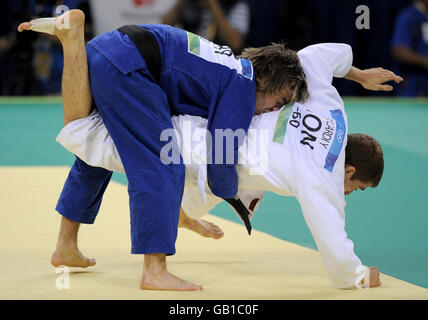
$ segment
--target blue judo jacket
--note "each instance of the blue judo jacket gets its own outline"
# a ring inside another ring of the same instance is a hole
[[[236,59],[229,47],[217,45],[189,32],[166,25],[140,25],[153,34],[159,46],[162,64],[159,85],[166,94],[172,114],[187,114],[208,118],[208,129],[212,136],[211,155],[212,163],[209,163],[207,169],[208,183],[213,193],[221,198],[231,198],[236,195],[238,187],[238,179],[236,169],[238,158],[238,149],[242,139],[233,138],[233,160],[226,159],[226,139],[219,140],[215,138],[217,129],[222,130],[230,129],[235,133],[240,131],[246,134],[255,112],[256,101],[255,88],[255,78],[250,60],[244,59]],[[92,40],[89,44],[94,47],[102,54],[120,71],[125,74],[148,67],[135,46],[123,41],[119,31],[113,31]]]

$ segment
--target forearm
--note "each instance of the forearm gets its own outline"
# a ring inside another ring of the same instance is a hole
[[[428,69],[428,57],[420,54],[406,47],[402,46],[398,46],[394,48],[392,52],[395,59],[403,63],[410,64],[422,67]]]
[[[361,70],[353,66],[352,66],[349,71],[344,77],[345,78],[357,82],[362,85],[365,89],[369,90],[378,91],[392,91],[393,87],[389,84],[385,84],[386,82],[393,81],[397,83],[397,84],[403,81],[401,77],[396,75],[392,72],[388,70],[381,68],[376,68]]]
[[[364,80],[364,75],[363,71],[353,66],[352,65],[349,71],[344,77],[346,79],[354,81],[360,83]]]
[[[243,46],[244,40],[243,36],[229,24],[226,18],[222,9],[216,0],[208,0],[208,4],[214,18],[218,25],[219,34],[222,39],[227,43],[229,47],[231,47],[232,51],[237,51],[241,50],[242,46]]]

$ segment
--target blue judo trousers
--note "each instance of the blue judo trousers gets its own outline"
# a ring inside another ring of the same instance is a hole
[[[160,140],[162,130],[173,129],[172,114],[191,114],[208,118],[208,130],[213,132],[217,129],[243,129],[247,131],[255,110],[255,82],[250,61],[243,59],[235,59],[227,47],[218,46],[183,30],[161,25],[141,25],[154,36],[159,47],[162,64],[160,83],[155,80],[132,40],[127,35],[115,30],[95,38],[87,45],[87,52],[91,90],[97,108],[116,146],[124,166],[128,181],[128,188],[131,217],[131,253],[136,254],[163,253],[170,255],[175,254],[175,245],[181,200],[184,188],[185,168],[183,162],[166,164],[160,160],[161,150],[165,143]],[[76,222],[94,224],[104,193],[113,173],[102,168],[89,166],[77,157],[58,201],[56,209],[62,215]],[[235,148],[235,164],[208,164],[208,183],[214,194],[224,198],[231,198],[237,193],[237,176],[236,169],[238,144]],[[211,153],[215,154],[215,142]]]

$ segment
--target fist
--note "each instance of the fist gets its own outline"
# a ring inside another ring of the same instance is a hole
[[[369,274],[370,288],[377,287],[381,286],[380,275],[379,271],[378,271],[377,267],[374,266],[369,268]],[[364,280],[362,280],[362,284],[364,284]]]

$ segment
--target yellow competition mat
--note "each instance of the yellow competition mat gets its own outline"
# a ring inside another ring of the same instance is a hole
[[[428,299],[428,290],[386,275],[382,274],[383,287],[363,290],[338,290],[333,287],[325,271],[318,252],[273,237],[255,230],[249,238],[243,226],[208,214],[205,219],[214,222],[224,229],[225,237],[219,240],[203,238],[187,230],[180,229],[177,244],[177,255],[167,258],[169,269],[173,274],[204,286],[204,290],[200,292],[168,292],[139,290],[139,280],[141,275],[143,256],[130,254],[130,224],[127,187],[112,181],[107,190],[95,225],[82,225],[79,234],[79,248],[86,256],[97,259],[97,265],[91,269],[70,270],[69,289],[57,289],[57,283],[64,284],[63,273],[56,273],[56,269],[50,265],[50,257],[55,247],[61,217],[53,210],[70,168],[64,167],[0,167],[0,198],[1,210],[0,241],[0,299],[191,299],[195,300],[204,299]]]

